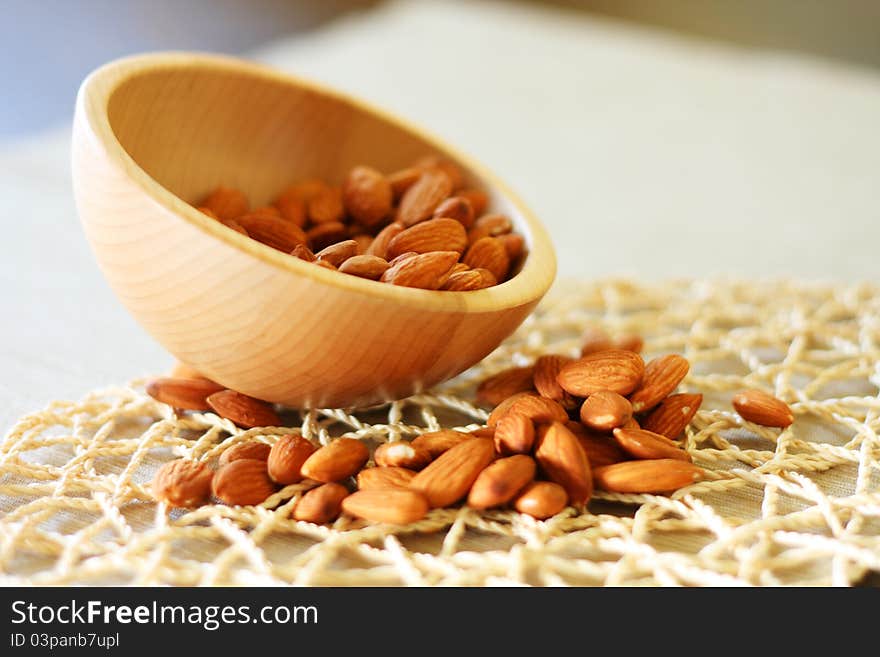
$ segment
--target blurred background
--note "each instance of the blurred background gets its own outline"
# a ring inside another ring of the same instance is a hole
[[[257,48],[270,40],[311,33],[349,14],[376,9],[381,0],[0,0],[6,19],[0,22],[0,77],[5,83],[5,100],[0,107],[0,139],[25,135],[69,120],[74,94],[81,79],[99,64],[127,53],[164,49],[195,49],[237,54]],[[748,48],[798,52],[849,65],[880,68],[880,3],[875,0],[631,0],[509,0],[512,4],[543,5],[704,39],[737,44]],[[462,20],[467,21],[467,1],[461,0]]]

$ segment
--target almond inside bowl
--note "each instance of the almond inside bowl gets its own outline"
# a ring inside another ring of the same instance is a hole
[[[454,376],[479,361],[518,327],[553,283],[556,265],[551,243],[537,220],[506,186],[482,166],[405,121],[338,92],[236,58],[164,52],[117,60],[95,71],[82,83],[77,100],[72,151],[74,191],[80,218],[101,270],[122,302],[145,329],[175,357],[223,385],[254,397],[297,407],[352,407],[403,398]],[[487,192],[491,209],[508,215],[525,240],[528,254],[518,273],[502,284],[482,290],[462,292],[430,291],[378,283],[315,266],[232,231],[192,207],[220,183],[246,191],[252,207],[269,203],[292,180],[317,177],[337,184],[354,165],[365,164],[390,173],[430,153],[447,158],[461,167],[468,184]]]

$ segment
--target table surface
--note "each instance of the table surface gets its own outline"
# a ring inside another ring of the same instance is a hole
[[[560,9],[497,3],[423,3],[393,3],[342,20],[307,36],[272,43],[252,55],[260,61],[340,87],[416,121],[478,158],[508,181],[545,222],[558,250],[560,276],[591,278],[627,274],[651,281],[683,276],[719,275],[852,281],[873,278],[880,268],[873,252],[880,236],[876,175],[880,167],[880,74],[799,56],[741,49],[637,28]],[[102,278],[77,221],[70,185],[68,128],[0,149],[0,188],[5,216],[0,275],[4,284],[4,319],[0,333],[0,425],[4,430],[22,413],[45,406],[52,399],[78,398],[88,390],[163,370],[172,360],[126,313]]]

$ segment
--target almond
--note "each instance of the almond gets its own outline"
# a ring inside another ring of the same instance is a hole
[[[509,258],[512,267],[518,262],[525,252],[525,240],[523,236],[517,233],[504,234],[497,238],[504,246]]]
[[[688,461],[692,460],[688,453],[677,446],[669,439],[664,436],[646,430],[636,429],[624,429],[618,428],[613,431],[614,436],[620,446],[628,453],[638,459],[674,459]]]
[[[557,402],[567,409],[577,408],[578,401],[563,389],[559,384],[557,378],[562,367],[573,360],[567,356],[552,354],[539,357],[535,362],[533,379],[534,387],[541,396]]]
[[[230,462],[241,459],[250,459],[266,461],[272,448],[269,444],[258,441],[251,440],[237,443],[224,450],[221,454],[218,460],[218,467],[222,467]]]
[[[145,386],[146,393],[158,401],[178,409],[199,411],[211,409],[207,400],[209,396],[223,390],[224,387],[212,381],[202,379],[162,377],[148,381]]]
[[[671,439],[676,439],[690,422],[702,403],[702,394],[696,394],[680,393],[682,394],[671,395],[661,402],[641,423],[643,428]]]
[[[342,501],[349,495],[349,491],[341,484],[330,482],[312,489],[305,493],[297,503],[292,513],[292,517],[296,520],[309,522],[317,524],[325,524],[333,521],[342,513]]]
[[[563,422],[568,420],[568,414],[560,404],[532,393],[520,393],[511,398],[510,404],[500,404],[490,415],[487,422],[489,426],[495,426],[503,415],[510,412],[517,412],[527,416],[535,423],[558,421]]]
[[[494,439],[496,431],[495,427],[487,427],[480,427],[469,432],[468,436],[469,435],[476,437],[486,437]]]
[[[405,225],[395,222],[384,227],[377,235],[366,252],[367,255],[373,255],[387,260],[387,250],[389,242],[405,229]]]
[[[463,263],[459,262],[454,265],[451,271],[451,274],[462,273],[460,272],[470,271],[470,267]]]
[[[412,480],[417,474],[414,470],[396,466],[385,466],[383,467],[375,467],[362,469],[357,476],[357,485],[359,490],[378,490],[392,488],[408,488]]]
[[[449,291],[467,291],[483,289],[497,285],[497,280],[492,273],[485,269],[469,269],[469,270],[451,274],[444,284],[441,289]]]
[[[613,340],[613,347],[619,349],[636,353],[640,353],[643,349],[644,343],[642,336],[635,334],[625,334]]]
[[[306,232],[306,238],[310,248],[314,251],[319,251],[324,248],[342,240],[347,236],[347,228],[345,224],[337,221],[316,224]]]
[[[629,394],[637,387],[641,380],[644,370],[644,362],[638,354],[628,351],[613,349],[594,353],[565,365],[559,373],[558,380],[561,387],[571,394],[582,397],[586,397],[601,390],[608,390],[623,395]]]
[[[307,214],[310,220],[315,224],[342,222],[344,220],[345,210],[343,201],[341,188],[327,186],[325,185],[314,194],[307,203]]]
[[[398,201],[409,188],[418,181],[422,173],[422,169],[415,167],[409,167],[394,172],[387,176],[389,183],[391,187],[394,201]]]
[[[235,219],[244,214],[248,211],[249,205],[248,200],[245,194],[239,190],[223,186],[219,186],[197,205],[210,209],[216,217],[222,220]]]
[[[412,440],[410,444],[416,449],[427,451],[432,459],[437,457],[449,449],[471,438],[472,437],[468,434],[452,430],[440,430],[440,431],[424,433]]]
[[[320,267],[333,271],[337,271],[337,268],[333,264],[326,260],[316,260],[313,264]]]
[[[553,482],[537,481],[527,485],[515,500],[514,505],[517,511],[542,520],[554,516],[563,510],[568,505],[568,495],[563,487]]]
[[[457,196],[465,199],[469,201],[473,209],[474,216],[478,217],[483,215],[488,205],[489,201],[487,194],[482,191],[471,188],[470,188],[457,191]]]
[[[581,356],[583,357],[598,352],[614,348],[614,345],[611,338],[605,330],[596,326],[591,326],[584,331],[581,337]]]
[[[339,271],[348,274],[371,280],[379,280],[389,267],[389,263],[380,257],[371,255],[355,255],[344,261],[339,267]]]
[[[478,477],[471,487],[467,502],[469,506],[478,509],[485,509],[503,505],[510,501],[515,495],[534,479],[536,468],[534,460],[529,456],[522,454],[496,460],[479,473]]]
[[[474,222],[475,217],[473,207],[470,201],[466,198],[459,196],[455,196],[446,199],[437,206],[434,211],[433,218],[450,218],[455,220],[462,224],[465,229],[471,227]]]
[[[372,244],[374,239],[371,235],[363,234],[355,234],[352,238],[357,243],[357,255],[366,255],[368,250]]]
[[[676,389],[689,371],[689,362],[682,356],[675,354],[669,354],[651,360],[645,366],[644,374],[641,383],[629,397],[633,411],[637,413],[652,409]]]
[[[514,226],[508,216],[502,214],[494,213],[481,216],[475,221],[473,226],[468,232],[468,241],[471,244],[485,237],[497,237],[512,232]]]
[[[413,252],[405,252],[395,257],[389,261],[389,266],[395,266],[407,259],[420,254]]]
[[[453,183],[447,173],[435,168],[430,168],[423,171],[416,182],[411,185],[402,195],[398,208],[396,220],[408,227],[428,219],[440,203],[450,195],[453,189]]]
[[[460,168],[454,163],[448,159],[437,155],[430,155],[420,158],[414,165],[424,171],[430,169],[438,169],[445,173],[449,178],[453,189],[457,189],[461,187],[464,181],[464,177]]]
[[[270,404],[232,390],[224,390],[210,395],[207,399],[209,406],[221,417],[230,420],[238,426],[243,428],[266,427],[275,427],[280,425],[280,420]]]
[[[301,468],[301,473],[304,477],[323,482],[339,481],[357,473],[369,459],[369,450],[365,444],[358,439],[348,438],[338,438],[321,447],[306,459]]]
[[[565,424],[576,437],[586,455],[592,469],[598,467],[628,460],[631,458],[617,443],[612,436],[595,432],[588,429],[576,422],[569,422]]]
[[[211,484],[213,472],[206,464],[187,459],[178,459],[163,464],[155,474],[152,483],[152,494],[158,500],[164,502],[170,506],[180,508],[193,508],[208,502],[211,494]]]
[[[515,394],[534,390],[533,380],[534,366],[514,367],[505,369],[483,380],[476,389],[476,401],[482,405],[495,407]]]
[[[282,192],[275,201],[274,204],[284,219],[293,223],[301,228],[305,226],[307,220],[306,205],[305,201],[299,191],[297,187],[289,187]]]
[[[441,218],[421,222],[403,231],[391,240],[387,249],[387,257],[392,258],[407,252],[425,253],[437,251],[455,251],[460,255],[467,246],[467,239],[465,230],[459,222],[453,219]]]
[[[197,207],[196,209],[204,214],[217,221],[221,221],[222,222],[218,216],[211,209],[207,207]]]
[[[460,254],[454,251],[438,251],[434,252],[416,255],[390,266],[382,276],[380,280],[394,285],[432,290],[439,289],[445,282],[448,277],[448,272],[457,261]]]
[[[315,262],[317,258],[310,248],[304,244],[298,244],[290,253],[290,255],[307,262]]]
[[[548,478],[563,486],[571,502],[576,505],[584,504],[592,497],[593,485],[590,466],[585,453],[574,433],[558,420],[547,426],[543,426],[539,432],[538,441],[535,457]]]
[[[350,258],[357,255],[357,242],[353,240],[344,240],[326,247],[316,254],[316,259],[326,261],[337,267]]]
[[[505,455],[529,453],[534,443],[535,435],[534,424],[528,416],[515,411],[505,413],[498,421],[494,431],[494,438],[496,450],[499,454]]]
[[[267,465],[269,475],[272,480],[281,485],[288,485],[298,483],[304,478],[301,472],[302,464],[316,451],[316,447],[308,440],[300,435],[287,434],[280,437],[271,448],[268,458]]]
[[[214,475],[212,483],[213,495],[228,505],[234,506],[259,505],[275,492],[276,487],[269,477],[266,462],[261,460],[245,459],[233,461],[219,469]]]
[[[763,426],[783,428],[787,427],[794,422],[794,416],[789,406],[783,401],[763,391],[755,389],[749,389],[737,393],[733,398],[732,402],[735,409],[743,419]]]
[[[249,233],[247,231],[240,223],[233,219],[222,220],[223,225],[245,236],[250,237]]]
[[[689,462],[675,459],[654,459],[629,461],[595,468],[592,475],[597,487],[607,491],[623,493],[662,493],[672,491],[690,484],[701,481],[705,478],[705,471]]]
[[[462,261],[474,269],[482,268],[491,272],[497,281],[505,281],[510,264],[509,256],[503,242],[493,237],[484,237],[472,243],[463,257]]]
[[[296,224],[265,212],[253,212],[238,217],[236,221],[245,229],[250,237],[266,245],[289,254],[297,245],[306,243],[306,234]]]
[[[465,496],[481,471],[492,461],[494,454],[494,444],[491,438],[470,438],[444,452],[412,479],[411,488],[424,494],[432,508],[449,506]]]
[[[585,426],[600,431],[609,431],[615,428],[624,426],[632,417],[633,408],[629,400],[617,393],[605,390],[600,390],[590,395],[583,403],[580,410],[580,418]]]
[[[429,509],[429,504],[425,497],[416,491],[403,489],[384,489],[380,490],[360,490],[346,497],[342,502],[342,507],[345,512],[351,515],[371,522],[403,525],[418,521],[426,515]]]
[[[378,466],[394,466],[406,468],[413,470],[419,470],[426,466],[432,459],[431,453],[426,448],[415,446],[411,442],[397,440],[393,442],[384,443],[375,449],[373,457]]]
[[[381,223],[383,219],[389,215],[392,207],[393,197],[391,183],[378,171],[368,166],[357,166],[350,171],[343,184],[342,195],[346,213],[363,226],[372,227]]]

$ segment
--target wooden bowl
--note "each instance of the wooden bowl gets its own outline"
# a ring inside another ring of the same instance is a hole
[[[505,185],[479,164],[407,122],[336,91],[233,58],[182,53],[160,53],[121,59],[96,70],[82,84],[77,99],[72,148],[73,183],[79,215],[99,264],[114,291],[140,324],[177,358],[227,387],[262,399],[297,407],[355,407],[402,398],[457,375],[487,355],[518,327],[553,283],[556,266],[552,245],[539,222]],[[208,218],[190,205],[221,183],[248,192],[252,206],[267,204],[289,182],[313,176],[337,183],[353,165],[365,163],[389,173],[433,152],[460,164],[468,180],[489,193],[491,209],[509,214],[530,251],[520,272],[502,285],[470,292],[425,291],[370,281],[311,265],[243,236]]]

